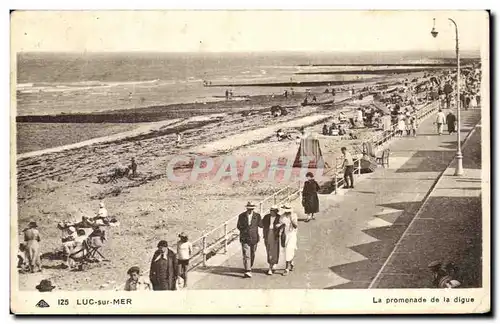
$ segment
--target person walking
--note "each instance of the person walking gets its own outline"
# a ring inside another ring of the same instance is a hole
[[[449,134],[456,133],[456,122],[457,120],[455,115],[450,111],[446,117],[446,121]]]
[[[177,243],[177,250],[178,274],[183,280],[183,288],[187,288],[187,279],[188,273],[187,269],[189,264],[189,261],[192,255],[193,250],[191,242],[190,243],[188,237],[185,233],[181,233],[177,236],[179,236],[179,240]]]
[[[446,120],[446,118],[444,112],[440,109],[438,113],[437,114],[436,119],[437,131],[439,135],[442,135],[443,130],[443,126]]]
[[[181,143],[181,135],[180,133],[176,133],[176,147],[179,147]]]
[[[157,246],[158,248],[155,252],[153,256],[150,268],[150,280],[152,284],[153,290],[157,291],[164,290],[175,290],[176,285],[177,273],[177,262],[176,258],[175,253],[171,251],[168,247],[168,242],[162,239]]]
[[[245,207],[247,210],[238,216],[237,227],[240,233],[240,241],[242,248],[242,254],[245,273],[244,276],[247,278],[252,278],[252,273],[251,275],[253,264],[254,264],[256,248],[260,238],[258,230],[261,223],[261,216],[253,210],[257,207],[249,201]]]
[[[302,205],[304,208],[304,212],[307,216],[306,222],[308,222],[312,219],[315,219],[314,214],[319,212],[319,205],[318,192],[320,188],[318,183],[314,180],[314,176],[312,172],[307,172],[306,176],[307,180],[304,183],[302,194]]]
[[[137,164],[134,157],[132,157],[131,160],[130,171],[131,169],[132,173],[131,177],[135,177],[137,174]]]
[[[470,106],[470,107],[475,108],[479,107],[478,106],[477,97],[474,93],[471,93]]]
[[[37,227],[37,223],[35,221],[31,221],[28,226],[28,228],[24,230],[24,239],[26,247],[26,254],[28,262],[29,269],[31,273],[37,272],[41,272],[40,247],[40,234]]]
[[[270,212],[263,217],[262,220],[263,236],[267,254],[267,260],[269,267],[267,274],[270,275],[274,274],[276,263],[277,265],[279,261],[280,247],[280,221],[279,208],[275,205],[270,208]]]
[[[345,189],[350,188],[354,188],[354,178],[353,180],[354,164],[353,159],[351,154],[348,152],[346,147],[342,147],[341,150],[344,159],[343,163],[342,168],[344,168],[344,187]]]
[[[406,135],[409,136],[411,135],[412,125],[412,118],[411,116],[407,116],[405,120],[406,126]]]
[[[294,270],[294,263],[293,263],[297,247],[298,220],[297,216],[289,205],[282,206],[283,215],[280,219],[280,227],[282,228],[281,241],[285,257],[286,264],[285,269],[283,276],[289,275],[289,272]]]
[[[406,128],[405,118],[403,114],[401,112],[398,116],[398,121],[397,134],[402,137]]]
[[[413,137],[416,137],[416,135],[418,127],[418,121],[416,116],[413,116],[411,119],[411,123],[412,133]]]

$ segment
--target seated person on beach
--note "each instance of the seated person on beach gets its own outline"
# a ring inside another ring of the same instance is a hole
[[[75,227],[71,226],[69,226],[69,227],[63,230],[63,236],[61,240],[64,246],[64,243],[74,241],[74,240],[77,236],[76,230]]]
[[[342,136],[346,134],[346,132],[343,125],[341,125],[343,124],[339,125],[338,130],[338,135]]]
[[[24,243],[20,243],[18,249],[17,257],[18,259],[17,268],[23,271],[28,269],[28,265],[26,252],[27,252],[26,244]]]
[[[352,128],[354,128],[356,125],[354,118],[349,118],[350,123]]]
[[[327,124],[325,124],[323,125],[322,134],[325,135],[329,135],[329,130]]]
[[[75,223],[75,227],[80,228],[92,228],[95,224],[95,222],[93,220],[86,216],[82,216],[82,221],[76,224]]]
[[[93,219],[94,222],[101,225],[108,223],[109,223],[108,212],[106,208],[105,207],[104,202],[101,202],[99,206],[99,209],[96,215]]]
[[[329,129],[329,135],[333,135],[334,131],[338,134],[337,126],[335,122],[332,122],[332,123]]]
[[[73,242],[71,248],[67,257],[67,264],[69,268],[73,268],[75,260],[76,259],[80,259],[86,256],[88,252],[87,237],[85,230],[81,228],[77,230],[77,236]]]
[[[90,246],[95,247],[99,247],[103,246],[106,239],[105,235],[105,231],[103,230],[98,226],[94,226],[92,233],[88,236]]]
[[[280,141],[282,140],[284,136],[284,131],[283,133],[282,129],[279,129],[276,134],[277,136],[277,140]]]

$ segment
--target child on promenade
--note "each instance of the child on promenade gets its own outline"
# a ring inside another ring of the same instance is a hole
[[[192,253],[192,244],[189,242],[188,237],[184,232],[179,235],[179,240],[177,243],[177,249],[178,271],[178,276],[182,278],[184,282],[184,288],[188,287],[187,286],[187,270],[188,266]]]

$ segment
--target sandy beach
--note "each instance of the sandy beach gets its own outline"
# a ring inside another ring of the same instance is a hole
[[[165,169],[174,156],[218,156],[231,155],[242,159],[255,153],[292,159],[298,150],[295,140],[277,141],[274,136],[278,129],[285,129],[296,135],[302,126],[309,132],[321,133],[322,125],[336,118],[341,111],[352,116],[355,106],[361,104],[356,98],[345,98],[334,104],[300,106],[305,94],[297,92],[293,98],[260,96],[244,101],[181,105],[177,109],[186,114],[181,119],[173,112],[157,107],[141,110],[113,111],[99,116],[122,114],[126,118],[135,118],[145,124],[124,123],[126,131],[83,139],[88,141],[83,143],[65,142],[63,146],[53,148],[40,144],[42,151],[28,152],[17,157],[19,231],[23,229],[31,219],[37,221],[42,237],[42,253],[50,253],[60,247],[60,232],[57,228],[57,222],[80,220],[82,216],[95,216],[100,201],[104,201],[110,214],[121,222],[119,227],[109,229],[107,242],[101,252],[111,261],[95,264],[86,272],[70,272],[60,268],[61,261],[43,259],[44,277],[52,278],[61,290],[110,289],[125,280],[126,270],[132,265],[147,267],[158,240],[165,239],[174,244],[179,231],[187,232],[192,240],[240,212],[247,201],[258,201],[287,185],[263,179],[240,182],[225,182],[214,184],[210,179],[188,183],[176,183],[167,179]],[[331,164],[340,153],[341,145],[352,149],[374,134],[373,129],[360,129],[354,131],[359,139],[351,140],[335,137],[319,137],[325,160]],[[128,164],[133,156],[138,164],[138,176],[132,179],[122,178],[115,183],[97,184],[97,175],[119,164]],[[289,114],[285,116],[272,117],[269,107],[276,104],[287,105]],[[412,78],[422,73],[392,76],[385,81],[392,85],[400,84],[406,78]],[[24,274],[20,276],[20,289],[33,289],[29,275]],[[312,89],[319,102],[326,101],[330,96],[321,89]],[[174,145],[176,132],[182,132],[181,146]],[[369,102],[372,98],[368,95],[363,102]],[[200,112],[203,105],[207,113]]]

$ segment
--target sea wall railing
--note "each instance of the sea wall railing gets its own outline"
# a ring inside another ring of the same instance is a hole
[[[334,164],[324,175],[332,177],[332,181],[331,185],[335,194],[337,194],[337,189],[344,184],[343,171],[343,162],[342,158],[336,157]],[[371,144],[374,151],[378,149],[396,136],[397,130],[397,124],[391,126],[391,129],[380,134],[374,135],[368,140],[363,142]],[[439,108],[438,102],[432,102],[425,105],[414,114],[419,122],[424,119],[430,114]],[[354,168],[354,175],[361,175],[361,162],[364,154],[357,154],[353,156]],[[357,147],[355,151],[363,152],[363,148]]]
[[[193,253],[190,264],[190,270],[202,265],[205,267],[208,259],[221,251],[226,255],[228,252],[228,245],[239,237],[237,226],[238,215],[236,215],[209,231],[203,234],[197,239],[192,242],[193,248]],[[301,196],[301,182],[299,182],[285,187],[275,192],[257,203],[257,208],[262,216],[273,205],[281,206],[282,204],[289,203]],[[364,142],[371,143],[372,147],[376,149],[387,143],[396,136],[397,125],[392,125],[390,130],[380,134],[372,136],[369,140]],[[342,165],[342,160],[337,158],[334,165],[323,175],[329,175],[333,178],[332,183],[334,187],[334,193],[337,194],[337,188],[343,184],[344,180],[342,174],[343,170]],[[434,101],[426,104],[414,114],[419,122],[439,108],[438,102]],[[354,175],[361,175],[361,168],[362,154],[358,154],[353,157],[354,167]]]

